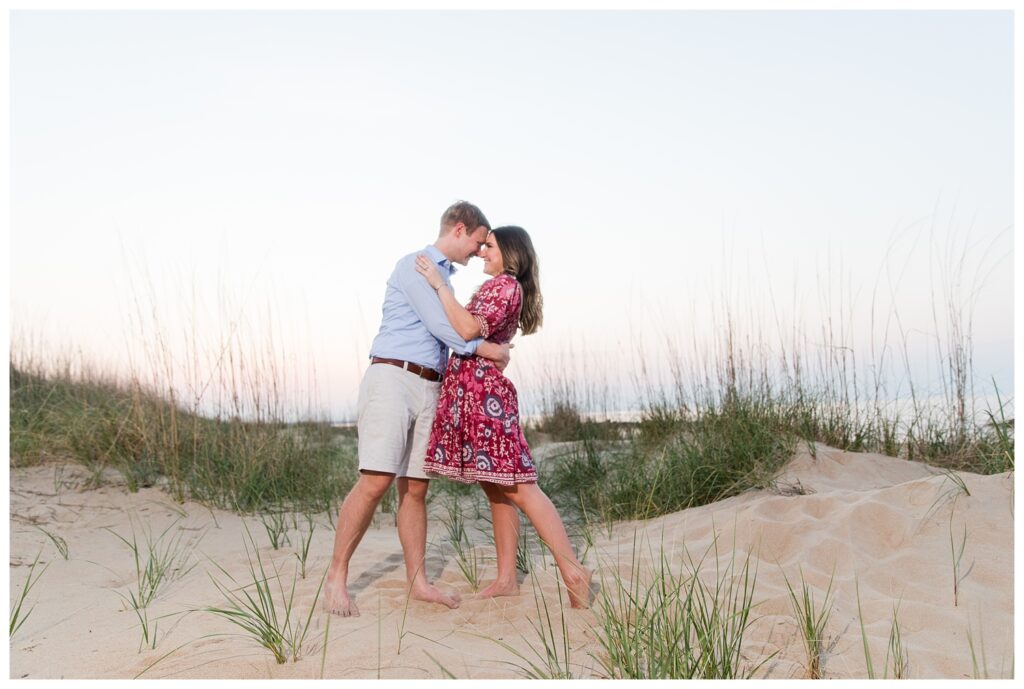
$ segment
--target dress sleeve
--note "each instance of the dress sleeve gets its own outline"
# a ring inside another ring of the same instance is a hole
[[[492,333],[500,331],[507,325],[507,321],[517,315],[516,303],[519,298],[519,283],[513,278],[505,276],[498,276],[484,283],[466,308],[480,324],[480,336],[485,339]]]

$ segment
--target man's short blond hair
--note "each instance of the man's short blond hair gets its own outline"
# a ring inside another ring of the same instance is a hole
[[[459,223],[463,223],[467,229],[471,233],[481,226],[491,229],[490,223],[478,207],[466,201],[457,201],[445,210],[441,218],[440,234],[444,235]]]

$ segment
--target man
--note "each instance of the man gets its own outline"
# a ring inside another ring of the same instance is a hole
[[[454,270],[452,263],[466,265],[485,242],[490,226],[480,209],[462,200],[449,207],[442,216],[439,238],[433,245],[400,258],[387,284],[381,327],[371,347],[371,363],[361,383],[358,404],[358,448],[360,477],[345,499],[339,513],[333,555],[325,587],[325,604],[328,611],[345,617],[360,614],[347,589],[349,561],[369,525],[376,507],[397,476],[398,505],[397,524],[412,598],[457,608],[459,598],[442,592],[428,582],[424,570],[426,542],[426,496],[429,480],[422,470],[443,372],[446,367],[449,347],[460,354],[476,354],[492,360],[502,371],[509,362],[509,346],[486,342],[479,338],[466,343],[451,326],[436,293],[415,269],[416,255],[423,253],[435,260],[446,282]]]

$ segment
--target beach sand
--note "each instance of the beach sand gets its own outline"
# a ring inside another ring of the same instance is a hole
[[[204,610],[226,604],[216,582],[250,581],[245,533],[248,526],[268,573],[276,567],[288,592],[298,565],[294,544],[273,550],[261,520],[193,504],[178,504],[156,486],[131,493],[118,484],[85,490],[85,471],[69,464],[10,469],[10,591],[12,607],[38,552],[43,572],[24,605],[33,610],[10,643],[10,678],[261,678],[445,678],[515,678],[536,655],[539,596],[551,609],[555,632],[560,636],[559,583],[551,558],[537,558],[517,597],[477,601],[444,542],[435,499],[429,533],[427,575],[464,597],[457,611],[405,599],[402,555],[391,515],[382,515],[368,531],[352,562],[351,586],[363,615],[330,619],[326,650],[323,643],[328,617],[316,606],[300,660],[283,664],[227,620]],[[756,491],[648,521],[595,527],[585,563],[595,571],[595,582],[609,590],[614,574],[629,578],[634,545],[645,559],[663,549],[675,569],[708,553],[702,572],[714,572],[715,551],[722,565],[748,557],[757,574],[751,625],[742,647],[745,667],[759,666],[755,677],[796,678],[807,676],[807,657],[792,611],[785,578],[799,587],[801,572],[820,604],[834,575],[822,673],[827,678],[867,677],[857,594],[876,675],[882,677],[895,604],[912,678],[1010,677],[1013,666],[1013,474],[983,476],[959,472],[969,496],[935,468],[882,455],[843,452],[819,445],[799,450],[771,490]],[[170,526],[167,536],[196,544],[189,572],[160,590],[146,610],[151,625],[156,623],[156,648],[140,648],[140,621],[124,599],[137,583],[135,565],[127,546],[114,535],[157,536]],[[601,677],[598,610],[565,609],[573,676]],[[293,617],[305,622],[330,557],[334,533],[326,514],[319,514],[304,578],[297,581]],[[958,548],[965,529],[967,536],[961,561],[962,583],[954,606],[952,538]],[[493,575],[493,548],[480,545],[484,582]],[[66,561],[43,530],[66,540]]]

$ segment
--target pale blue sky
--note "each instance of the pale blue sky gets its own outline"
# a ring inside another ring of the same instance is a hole
[[[965,283],[984,273],[974,312],[975,376],[1012,388],[1013,317],[1013,20],[1010,12],[279,12],[16,12],[11,16],[12,196],[12,332],[32,331],[59,348],[74,344],[98,360],[117,366],[130,339],[131,275],[149,274],[160,304],[161,322],[175,341],[191,313],[204,337],[215,339],[214,311],[226,300],[258,330],[271,310],[276,343],[303,371],[315,364],[319,403],[337,417],[347,415],[378,319],[385,280],[397,258],[434,240],[439,213],[457,197],[478,203],[494,224],[521,224],[532,234],[540,256],[547,309],[545,329],[520,343],[512,370],[530,398],[531,372],[585,351],[594,366],[621,367],[622,357],[670,337],[714,339],[713,309],[753,310],[762,327],[777,333],[776,315],[813,333],[821,331],[821,281],[844,285],[851,339],[867,362],[871,292],[878,283],[922,348],[934,337],[932,280],[949,240],[969,247]],[[458,277],[463,299],[484,277],[475,262]],[[894,299],[878,276],[888,253],[892,277],[902,276]]]

